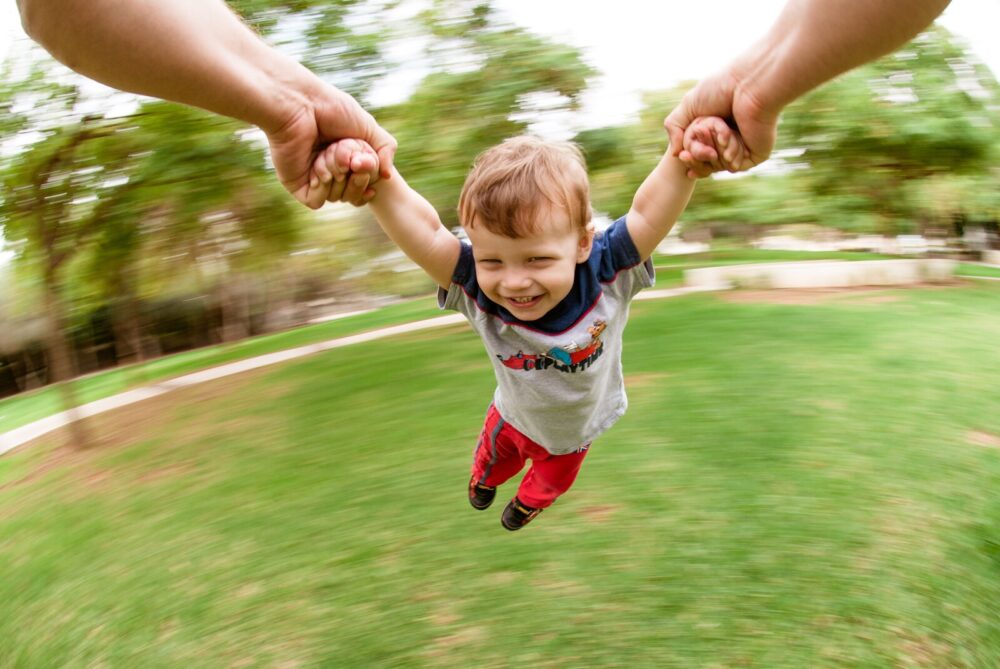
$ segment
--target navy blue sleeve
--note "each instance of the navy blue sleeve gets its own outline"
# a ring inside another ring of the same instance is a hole
[[[471,245],[464,243],[460,243],[460,254],[454,270],[451,281],[468,289],[476,285],[475,267]]]
[[[460,249],[460,254],[452,278],[452,283],[458,286],[462,292],[478,305],[480,309],[488,313],[496,313],[497,305],[488,299],[479,287],[475,269],[475,263],[471,245],[462,242]]]
[[[599,237],[595,238],[594,247],[591,258],[597,260],[597,271],[598,279],[603,282],[611,281],[621,271],[639,265],[642,261],[626,226],[626,218],[623,216],[617,220],[602,233]]]

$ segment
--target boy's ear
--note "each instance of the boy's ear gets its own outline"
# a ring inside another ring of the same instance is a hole
[[[589,222],[580,237],[578,245],[578,250],[577,263],[582,263],[589,259],[592,249],[595,232],[595,228],[593,222]]]

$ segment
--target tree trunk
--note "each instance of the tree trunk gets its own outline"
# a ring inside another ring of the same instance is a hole
[[[245,305],[228,281],[224,280],[218,292],[218,304],[220,313],[222,341],[226,344],[244,339],[247,335],[247,320],[242,312]]]
[[[127,360],[130,364],[145,362],[146,358],[142,340],[140,319],[138,313],[138,301],[130,290],[124,288],[119,292],[121,296],[114,311],[113,324],[112,323],[116,345],[116,357],[119,363],[123,360]]]
[[[58,387],[64,410],[68,416],[68,428],[71,447],[78,449],[85,449],[92,443],[85,425],[83,416],[79,409],[79,402],[72,378],[71,357],[64,327],[65,319],[57,285],[53,277],[46,277],[45,302],[48,324],[48,340],[50,372],[50,378]]]

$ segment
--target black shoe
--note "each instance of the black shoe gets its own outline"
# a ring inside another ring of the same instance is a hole
[[[514,531],[521,528],[542,512],[543,508],[534,508],[523,505],[517,497],[514,497],[507,505],[503,511],[501,518],[501,523],[506,530]]]
[[[486,510],[492,503],[496,493],[496,487],[486,486],[475,482],[475,479],[470,479],[468,491],[469,501],[472,507],[478,510]]]

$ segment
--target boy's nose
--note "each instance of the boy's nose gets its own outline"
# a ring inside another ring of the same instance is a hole
[[[529,287],[531,283],[530,276],[525,272],[513,271],[509,271],[501,278],[501,284],[505,289],[512,290],[518,290]]]

